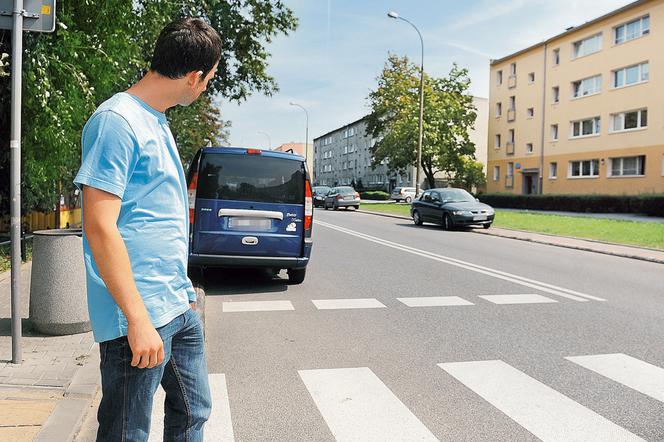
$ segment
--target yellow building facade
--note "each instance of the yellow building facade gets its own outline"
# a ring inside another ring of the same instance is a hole
[[[487,189],[490,193],[543,194],[629,194],[664,193],[664,0],[641,0],[565,32],[546,41],[491,63],[491,80],[489,106]]]

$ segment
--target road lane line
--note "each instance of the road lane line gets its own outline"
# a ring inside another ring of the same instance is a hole
[[[208,376],[212,400],[212,410],[210,418],[205,425],[204,438],[205,442],[234,442],[234,436],[231,419],[229,402],[225,374],[209,374]],[[164,420],[164,408],[165,392],[160,385],[153,399],[153,403],[150,433],[148,438],[148,442],[163,442]]]
[[[558,302],[558,301],[536,294],[508,294],[506,295],[480,295],[479,297],[484,299],[495,304],[524,304],[547,303],[554,303]]]
[[[469,306],[475,304],[457,296],[432,296],[430,297],[416,297],[398,298],[396,299],[409,307],[425,307],[448,306]]]
[[[376,299],[372,298],[348,298],[344,299],[311,300],[318,310],[337,309],[360,309],[381,308],[385,308],[387,307]]]
[[[231,313],[234,312],[255,312],[278,311],[286,311],[295,310],[291,302],[292,301],[282,300],[277,300],[273,301],[249,301],[227,302],[222,302],[222,311]]]
[[[434,441],[438,440],[420,421],[368,367],[356,368],[300,370],[299,374],[330,430],[337,441]]]
[[[591,410],[500,360],[480,361],[437,364],[444,370],[527,430],[544,441],[641,441],[642,439]]]
[[[664,403],[664,369],[624,354],[603,354],[597,355],[566,357],[565,359],[595,372],[603,376],[653,398]]]
[[[605,301],[605,299],[585,294],[549,284],[530,279],[516,275],[448,257],[386,240],[320,221],[316,221],[319,225],[370,241],[388,247],[403,251],[476,272],[514,283],[565,298],[581,302],[587,302],[588,300]]]

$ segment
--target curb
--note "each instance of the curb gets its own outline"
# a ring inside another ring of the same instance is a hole
[[[93,401],[99,390],[100,379],[99,366],[100,361],[99,356],[98,346],[96,343],[91,349],[89,361],[76,372],[64,394],[65,399],[60,400],[35,439],[38,442],[69,442],[74,441],[81,428]]]
[[[471,230],[471,233],[486,235],[535,243],[577,250],[585,251],[614,256],[656,263],[660,264],[664,264],[664,259],[643,256],[634,254],[617,252],[600,250],[594,248],[581,245],[565,245],[550,241],[539,239],[518,237],[506,234],[500,234],[486,230],[479,231]],[[500,228],[517,232],[547,236],[557,238],[562,238],[583,241],[587,241],[605,245],[616,246],[624,248],[632,248],[637,250],[652,251],[659,252],[659,250],[606,242],[595,240],[589,240],[549,234],[545,234],[519,230]],[[390,214],[361,210],[358,212],[367,214],[392,218],[407,220],[411,220],[411,218],[399,215]]]

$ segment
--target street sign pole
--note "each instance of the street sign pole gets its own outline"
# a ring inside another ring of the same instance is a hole
[[[21,161],[21,131],[22,47],[23,25],[23,0],[14,0],[12,38],[11,81],[11,118],[10,151],[11,170],[10,175],[11,264],[11,304],[12,360],[13,364],[20,364],[22,360],[21,340],[22,336],[20,302],[21,294],[20,290],[21,282],[21,256],[20,252],[21,230],[21,187],[20,183]]]

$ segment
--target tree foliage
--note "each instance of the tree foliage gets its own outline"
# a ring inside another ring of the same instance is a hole
[[[220,32],[223,44],[222,58],[217,76],[209,83],[207,92],[191,106],[173,108],[166,113],[173,133],[177,141],[183,163],[187,163],[199,147],[224,142],[229,124],[222,119],[214,98],[221,96],[240,102],[256,91],[269,95],[277,90],[276,82],[267,72],[269,53],[266,48],[275,36],[293,31],[298,23],[292,12],[279,0],[180,0],[176,2],[160,0],[68,0],[57,3],[57,27],[53,34],[24,33],[22,133],[22,184],[23,210],[51,210],[58,194],[74,190],[71,183],[80,163],[80,139],[83,126],[96,107],[115,93],[126,89],[146,72],[158,34],[167,22],[186,16],[202,16]],[[0,75],[0,145],[8,147],[10,131],[10,77]],[[9,149],[3,148],[0,152],[0,213],[8,212],[9,174]],[[0,57],[5,53],[11,54],[11,32],[0,30]]]
[[[462,173],[470,160],[474,160],[475,146],[469,137],[469,130],[473,129],[476,116],[473,98],[468,92],[470,81],[467,70],[454,65],[447,77],[433,78],[424,73],[424,100],[422,158],[421,165],[429,186],[434,187],[436,173],[442,172],[448,179]],[[370,92],[368,99],[371,111],[367,119],[367,130],[377,141],[372,148],[372,159],[374,166],[385,160],[391,172],[403,173],[416,164],[417,160],[416,154],[418,137],[420,72],[418,66],[410,62],[407,57],[399,57],[391,53],[378,80],[377,88]]]

